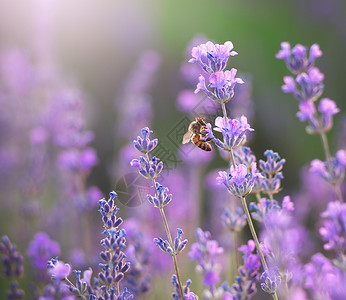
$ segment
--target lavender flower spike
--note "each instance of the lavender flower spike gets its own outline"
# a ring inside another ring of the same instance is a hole
[[[337,151],[336,157],[332,157],[325,161],[324,162],[318,159],[311,160],[310,171],[324,179],[327,182],[333,185],[338,185],[345,178],[346,156],[346,151],[342,149]]]
[[[153,150],[157,145],[158,144],[158,140],[156,139],[152,140],[151,141],[149,137],[152,132],[148,127],[146,127],[141,130],[141,135],[143,136],[137,136],[137,139],[133,141],[135,148],[139,151],[145,154]]]
[[[186,239],[182,241],[181,238],[183,233],[182,229],[177,228],[177,236],[174,240],[173,245],[173,250],[172,248],[167,240],[163,240],[161,237],[157,238],[154,239],[154,241],[159,248],[164,252],[172,256],[175,256],[182,252],[186,245],[188,241],[187,239]]]
[[[152,196],[148,194],[147,197],[148,200],[153,206],[158,208],[161,209],[168,204],[169,204],[172,199],[172,194],[168,194],[169,190],[167,187],[164,187],[157,182],[156,183],[156,191],[155,196]]]
[[[243,115],[240,120],[236,119],[226,119],[222,117],[217,117],[215,120],[215,126],[214,130],[221,132],[223,136],[223,142],[215,138],[213,140],[217,146],[224,150],[229,151],[241,146],[246,142],[246,137],[245,133],[248,131],[254,131],[247,122],[247,118]]]
[[[235,167],[231,167],[230,173],[223,171],[219,171],[219,177],[217,177],[217,181],[224,184],[229,191],[235,196],[240,198],[248,195],[251,191],[255,180],[260,177],[261,178],[263,177],[258,171],[256,167],[256,163],[252,163],[250,173],[249,173],[247,168],[244,164],[240,164]]]
[[[3,270],[3,274],[8,278],[12,280],[18,278],[22,276],[24,271],[23,264],[23,258],[21,254],[17,250],[15,245],[11,243],[10,239],[6,236],[2,236],[0,244],[0,249],[1,261],[4,267]],[[24,292],[18,288],[18,284],[15,280],[10,283],[10,290],[6,292],[7,299],[15,299],[19,300],[24,299]]]
[[[198,297],[192,291],[191,293],[189,287],[192,283],[191,279],[187,280],[183,290],[185,300],[198,300]],[[180,300],[184,299],[180,296],[180,289],[176,274],[175,276],[174,274],[172,277],[172,285],[173,285],[175,289],[175,293],[172,294],[173,299],[176,300]]]
[[[307,57],[307,48],[299,44],[295,45],[292,50],[289,42],[281,42],[281,49],[276,55],[276,59],[282,59],[285,61],[288,68],[293,74],[298,74],[304,72],[312,66],[318,57],[322,56],[322,52],[318,44],[313,44],[310,48],[309,57]]]
[[[197,242],[193,243],[190,250],[189,255],[190,259],[198,261],[198,266],[195,268],[198,272],[203,274],[203,284],[209,288],[203,291],[203,299],[218,299],[217,295],[223,291],[216,288],[216,284],[220,281],[220,273],[221,271],[220,266],[216,262],[217,256],[223,254],[224,250],[218,243],[216,240],[211,240],[211,236],[208,231],[204,231],[200,228],[197,228],[196,233]]]
[[[225,291],[226,299],[248,299],[256,293],[256,284],[259,278],[259,270],[261,266],[260,257],[257,253],[253,253],[256,247],[254,240],[249,240],[247,245],[243,245],[237,249],[243,253],[244,265],[238,268],[239,275],[235,279],[235,283],[230,288],[227,283],[222,284]],[[228,295],[231,298],[227,298]]]
[[[341,203],[337,201],[333,202],[329,202],[326,210],[320,215],[326,219],[323,224],[319,231],[324,241],[327,241],[324,245],[324,250],[333,250],[339,255],[346,252],[346,203]]]
[[[233,43],[229,41],[225,42],[224,45],[215,44],[209,41],[205,44],[201,44],[198,46],[192,48],[192,56],[193,58],[189,60],[190,63],[194,63],[196,62],[208,73],[223,71],[226,67],[227,63],[229,57],[237,55],[239,53],[232,51],[233,47]]]
[[[231,100],[234,95],[234,89],[237,83],[242,84],[245,82],[240,78],[236,78],[237,69],[233,68],[232,67],[231,71],[221,71],[213,73],[209,76],[209,82],[208,89],[205,83],[205,79],[203,75],[199,75],[199,82],[195,91],[196,94],[201,90],[212,100],[217,103],[226,103]]]

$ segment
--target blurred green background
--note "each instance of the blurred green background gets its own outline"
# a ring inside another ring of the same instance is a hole
[[[179,72],[180,65],[185,58],[185,49],[191,39],[197,34],[204,34],[208,39],[220,43],[231,40],[239,54],[231,60],[231,66],[252,76],[256,136],[252,147],[257,156],[270,147],[287,159],[285,171],[285,186],[291,188],[298,183],[298,169],[305,163],[315,157],[323,158],[319,138],[306,136],[303,125],[296,120],[297,101],[281,92],[282,77],[289,74],[283,62],[275,59],[274,55],[279,50],[281,41],[289,41],[292,45],[299,43],[308,46],[318,42],[323,52],[323,57],[317,61],[317,65],[325,75],[325,96],[335,100],[341,109],[345,108],[344,98],[346,87],[343,82],[346,68],[344,56],[346,49],[346,4],[343,0],[265,1],[204,1],[169,1],[155,0],[119,1],[51,0],[46,2],[54,7],[50,17],[54,18],[53,28],[49,37],[56,60],[65,73],[71,77],[89,97],[90,117],[89,128],[95,130],[96,136],[95,146],[102,160],[96,171],[101,174],[109,161],[107,157],[111,156],[113,142],[111,138],[114,121],[114,101],[141,52],[149,49],[157,51],[162,57],[162,65],[159,71],[158,81],[152,90],[155,110],[154,125],[158,137],[164,136],[181,116],[175,107],[177,93],[184,85]],[[34,39],[42,38],[32,25],[37,17],[37,1],[0,0],[0,48],[17,47],[31,49]],[[97,183],[105,190],[110,183],[103,178]],[[337,124],[342,114],[335,117]]]
[[[113,188],[114,183],[108,174],[114,153],[120,151],[113,139],[115,119],[114,101],[123,91],[124,84],[141,53],[146,50],[154,50],[161,56],[162,62],[157,81],[151,91],[154,102],[153,128],[157,137],[164,139],[167,134],[184,115],[176,109],[176,99],[180,89],[187,88],[180,76],[180,67],[185,58],[185,48],[196,34],[204,34],[208,39],[221,44],[228,40],[232,41],[239,55],[230,60],[231,66],[252,77],[253,91],[252,97],[255,107],[255,123],[250,125],[257,131],[250,147],[260,159],[265,149],[273,149],[286,159],[283,184],[287,195],[298,187],[300,168],[314,158],[323,158],[323,150],[318,137],[306,135],[303,124],[296,119],[297,101],[291,96],[281,92],[282,79],[288,72],[283,62],[274,58],[282,41],[288,41],[293,45],[300,43],[307,46],[318,42],[324,54],[316,64],[325,75],[325,90],[323,96],[335,100],[342,112],[335,117],[336,127],[344,115],[346,87],[344,80],[346,73],[346,2],[342,0],[297,0],[287,1],[265,0],[261,1],[241,0],[192,0],[188,1],[142,0],[125,1],[111,0],[50,0],[45,3],[53,7],[47,17],[53,24],[46,37],[45,30],[38,31],[34,24],[37,19],[37,0],[0,0],[0,52],[15,47],[33,53],[36,40],[47,39],[53,59],[69,80],[77,84],[87,96],[88,106],[88,128],[94,131],[96,136],[93,144],[100,158],[100,162],[91,176],[90,182],[106,192]],[[335,151],[336,129],[329,135],[333,154]],[[224,163],[216,158],[210,168],[223,168]],[[40,57],[34,57],[39,62]]]

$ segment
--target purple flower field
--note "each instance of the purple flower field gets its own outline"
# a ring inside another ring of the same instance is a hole
[[[333,69],[326,69],[324,49],[318,38],[309,44],[292,42],[283,35],[270,56],[274,69],[261,65],[263,73],[280,79],[271,84],[279,93],[273,101],[294,103],[296,114],[271,104],[259,109],[256,90],[260,85],[254,65],[238,63],[243,55],[242,39],[233,39],[230,33],[205,35],[195,31],[184,43],[161,49],[150,39],[154,30],[145,6],[115,3],[82,8],[82,3],[62,4],[55,0],[32,0],[30,8],[16,1],[0,4],[9,13],[0,23],[9,27],[0,31],[0,185],[1,189],[0,212],[0,299],[126,300],[130,299],[219,300],[346,300],[346,205],[345,201],[346,131],[342,96],[329,96],[327,74],[333,74]],[[91,27],[85,28],[85,36],[90,35],[98,46],[83,47],[66,36],[60,41],[58,32],[66,23],[65,32],[78,30],[78,16],[100,25],[102,30],[93,32]],[[298,127],[301,135],[290,138],[291,132],[278,126],[290,121],[293,132]],[[170,66],[166,52],[179,56],[179,65]],[[79,63],[87,75],[79,77],[72,71]],[[68,44],[74,44],[73,59],[63,51]],[[13,16],[22,16],[23,24],[11,25]],[[289,147],[282,146],[275,136],[294,144]],[[117,54],[107,50],[107,43],[116,45]],[[314,14],[327,12],[320,2]],[[311,151],[305,151],[304,139],[313,145]],[[124,28],[127,38],[121,32],[121,24],[133,24]],[[147,43],[153,47],[135,47]],[[97,62],[107,62],[98,69]],[[255,52],[260,61],[262,51]],[[131,21],[126,20],[126,14],[131,15]]]

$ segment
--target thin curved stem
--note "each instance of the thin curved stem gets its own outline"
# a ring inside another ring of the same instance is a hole
[[[320,131],[320,135],[324,151],[327,163],[329,161],[331,157],[328,140],[326,135],[324,132]],[[333,186],[335,191],[336,197],[338,201],[343,202],[342,194],[339,183],[335,183]]]
[[[162,207],[159,209],[162,218],[165,229],[171,248],[174,249],[173,241],[171,235],[167,219],[165,215],[164,209]],[[183,287],[181,282],[180,275],[177,262],[176,256],[175,252],[172,256],[174,266],[178,282],[180,290],[182,300],[185,300],[185,297],[183,291]],[[156,187],[156,183],[155,179],[152,178],[153,188],[154,186],[156,196],[158,196],[158,193]],[[150,159],[149,156],[149,155],[147,152],[146,156],[148,160],[148,164]]]
[[[236,164],[234,154],[232,149],[229,151],[231,155],[231,162],[233,167],[236,168]]]
[[[327,160],[329,160],[331,157],[329,146],[328,140],[326,134],[324,132],[320,132],[320,135],[324,151],[326,159]]]
[[[266,262],[262,251],[260,247],[260,245],[254,226],[252,221],[251,216],[248,209],[245,197],[240,197],[241,201],[247,220],[250,230],[256,246],[258,252],[263,266],[264,270],[268,272],[268,267]],[[276,293],[275,293],[273,294],[272,295],[273,299],[278,300]]]
[[[176,254],[174,253],[172,256],[175,269],[179,286],[182,300],[185,300],[185,297],[183,291],[183,287],[181,282],[179,270],[177,262]],[[173,241],[170,232],[166,216],[165,215],[163,208],[160,208],[160,211],[164,225],[169,241],[170,245],[172,248],[173,250]]]
[[[81,294],[80,290],[78,290],[72,282],[66,277],[64,279],[67,283],[78,291],[78,296],[85,300],[87,300],[87,298],[82,294]]]
[[[255,229],[252,221],[251,216],[248,209],[245,197],[240,197],[243,208],[245,214],[247,219],[248,224],[258,252],[259,253],[262,264],[265,271],[268,271],[268,267],[265,260],[263,253],[260,247],[260,245]]]
[[[227,120],[226,117],[227,119],[227,112],[226,108],[225,103],[221,103],[221,105],[223,113],[224,118]]]

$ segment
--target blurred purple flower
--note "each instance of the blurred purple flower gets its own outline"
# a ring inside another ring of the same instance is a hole
[[[318,57],[322,56],[322,52],[320,49],[318,44],[313,44],[310,48],[309,57],[307,57],[307,48],[299,44],[295,45],[292,50],[289,42],[281,42],[281,50],[276,54],[276,58],[285,60],[286,64],[288,68],[293,74],[297,74],[303,72],[304,72],[310,68]]]
[[[212,237],[208,231],[204,231],[200,228],[197,228],[196,233],[197,242],[193,243],[190,250],[189,255],[189,259],[198,261],[198,269],[203,275],[203,284],[207,286],[211,295],[214,295],[216,285],[220,280],[220,266],[216,262],[217,257],[223,253],[224,249],[220,247],[217,241],[209,239]]]
[[[54,262],[56,263],[51,263],[47,266],[49,274],[51,275],[53,279],[58,281],[62,280],[66,278],[70,275],[71,271],[71,266],[68,264],[63,263],[65,262],[59,261]]]
[[[43,232],[38,232],[34,237],[32,241],[31,241],[27,250],[27,254],[31,259],[34,267],[41,271],[44,270],[47,265],[47,261],[52,257],[58,256],[60,253],[60,246],[58,242],[51,240],[47,233]]]
[[[345,160],[346,155],[346,151],[342,149],[337,151],[336,158],[332,157],[326,161],[322,161],[318,159],[312,160],[310,166],[310,172],[314,173],[322,178],[327,182],[333,185],[337,185],[344,179],[345,175],[346,159]]]
[[[333,202],[329,202],[326,210],[321,215],[322,218],[325,218],[323,225],[319,230],[323,240],[325,241],[324,248],[326,250],[334,250],[339,258],[340,253],[346,252],[346,203],[340,203],[338,200]]]

